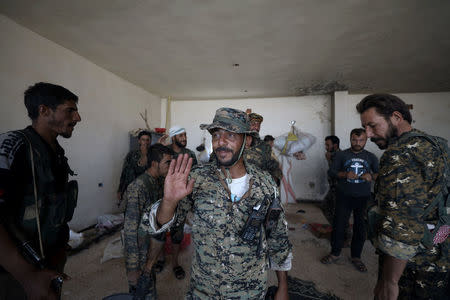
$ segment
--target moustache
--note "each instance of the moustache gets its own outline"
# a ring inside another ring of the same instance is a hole
[[[224,147],[219,147],[215,149],[215,152],[221,151],[228,152],[233,152],[232,149],[231,149]]]

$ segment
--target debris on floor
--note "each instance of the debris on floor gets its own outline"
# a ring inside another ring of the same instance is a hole
[[[289,299],[292,300],[316,299],[319,300],[337,300],[341,299],[336,296],[329,293],[324,293],[317,290],[313,282],[309,281],[302,280],[294,277],[288,276],[288,287]],[[271,286],[268,290],[268,295],[274,297],[276,292],[277,288],[276,286]]]
[[[120,236],[108,242],[107,246],[105,248],[102,259],[101,259],[100,263],[104,264],[103,263],[111,259],[118,258],[120,258],[124,256],[124,247],[123,243],[122,236]]]
[[[79,234],[75,234],[74,237],[73,246],[69,243],[71,249],[68,254],[72,255],[84,249],[88,248],[91,244],[96,243],[108,236],[109,236],[123,228],[124,218],[124,214],[119,214],[115,215],[102,215],[97,218],[97,224],[96,224],[85,229],[81,232]],[[83,236],[81,242],[76,240],[76,236],[80,237],[79,235]]]
[[[69,239],[68,243],[71,248],[74,249],[80,246],[82,243],[84,239],[83,233],[77,233],[70,229],[69,235]]]

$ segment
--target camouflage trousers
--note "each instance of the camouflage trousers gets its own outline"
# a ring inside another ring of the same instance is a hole
[[[139,279],[137,285],[133,285],[129,284],[129,293],[133,296],[133,300],[157,300],[158,298],[156,288],[156,274],[154,270],[153,271],[152,269],[151,276],[146,278],[146,280],[142,280],[142,275]],[[137,294],[145,294],[145,296],[140,296]]]
[[[441,300],[448,299],[448,295],[450,295],[450,287],[449,283],[450,277],[448,272],[428,272],[424,270],[416,268],[414,264],[408,262],[404,271],[399,281],[399,295],[398,300],[423,299]],[[383,255],[379,255],[379,269],[378,278],[382,273]]]

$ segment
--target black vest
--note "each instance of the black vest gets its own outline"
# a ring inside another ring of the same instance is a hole
[[[67,222],[71,221],[76,203],[76,192],[74,197],[72,189],[74,184],[69,184],[68,179],[68,175],[73,173],[70,168],[64,155],[64,150],[58,145],[57,154],[51,153],[51,149],[31,127],[26,128],[17,133],[22,137],[26,146],[27,160],[31,173],[31,161],[30,146],[32,147],[38,202],[40,223],[42,238],[44,249],[49,249],[54,246],[59,246],[63,243],[67,242],[68,236],[68,231]],[[34,187],[33,179],[24,186],[24,198],[19,208],[18,223],[24,230],[28,237],[32,238],[34,244],[38,245],[38,234],[36,218]],[[52,169],[52,156],[59,160],[56,165],[63,170],[56,175]],[[55,176],[63,177],[57,179]],[[27,139],[22,135],[26,135]]]

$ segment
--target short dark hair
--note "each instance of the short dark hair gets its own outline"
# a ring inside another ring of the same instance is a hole
[[[330,140],[331,140],[331,142],[339,147],[340,141],[340,140],[337,136],[333,135],[331,135],[326,137],[325,136],[325,141]]]
[[[350,138],[352,135],[361,136],[362,134],[366,134],[365,129],[361,128],[356,128],[352,130],[350,134]]]
[[[264,137],[264,141],[266,142],[270,141],[274,141],[275,140],[273,136],[271,135],[267,135]]]
[[[139,132],[138,137],[138,141],[142,136],[146,135],[150,137],[151,140],[152,136],[152,135],[150,131],[143,130]]]
[[[397,96],[390,94],[379,94],[375,94],[369,95],[362,99],[356,106],[357,111],[361,114],[370,108],[375,107],[377,113],[383,116],[387,120],[395,110],[402,114],[403,118],[410,124],[412,123],[412,117],[407,104]]]
[[[172,156],[176,153],[170,148],[159,143],[156,143],[149,148],[147,155],[148,166],[150,167],[152,161],[160,162],[165,154]]]
[[[78,103],[78,96],[77,96],[67,89],[61,86],[53,84],[43,82],[39,82],[34,85],[29,87],[24,93],[24,103],[27,109],[29,118],[32,120],[36,120],[39,115],[38,109],[40,105],[44,105],[50,108],[54,111],[58,105],[60,105],[69,100]]]

